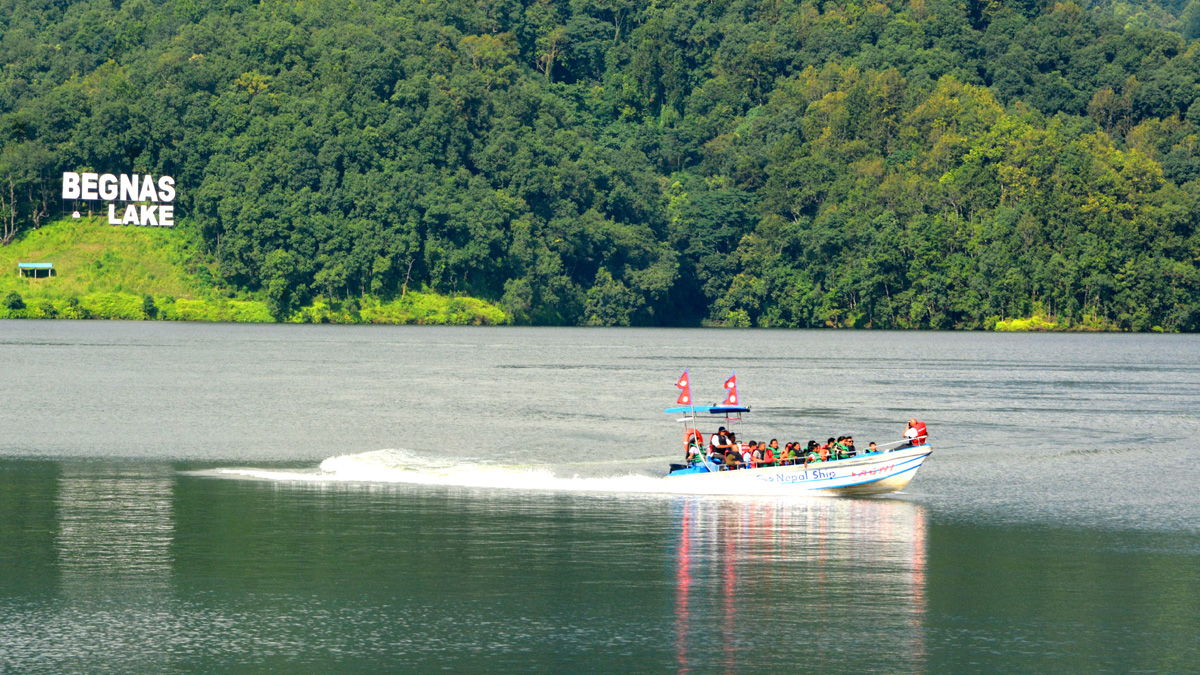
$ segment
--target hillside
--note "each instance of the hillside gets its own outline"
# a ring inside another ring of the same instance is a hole
[[[0,318],[94,318],[98,319],[268,322],[276,320],[261,297],[219,288],[210,263],[203,262],[185,230],[105,226],[100,218],[56,221],[21,236],[0,251]],[[318,301],[277,319],[293,322],[470,324],[499,324],[508,321],[501,310],[472,298],[453,298],[415,291],[386,302],[375,298],[333,303]],[[17,276],[17,262],[51,262],[54,266],[54,276]],[[9,307],[14,292],[25,307]]]
[[[1076,329],[1197,331],[1200,323],[1200,0],[1137,3],[891,1],[765,2],[745,0],[636,2],[406,0],[342,2],[97,0],[59,5],[7,0],[0,13],[0,215],[0,240],[33,230],[71,206],[57,200],[59,172],[86,169],[174,176],[178,189],[177,214],[222,296],[260,300],[275,319],[292,320],[306,309],[397,297],[414,288],[495,302],[514,323],[993,329],[1031,326]]]

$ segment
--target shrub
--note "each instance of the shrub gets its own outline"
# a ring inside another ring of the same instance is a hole
[[[71,296],[66,303],[66,310],[62,313],[66,318],[77,319],[91,319],[91,314],[89,310],[82,306],[80,299],[76,296]]]
[[[3,298],[3,304],[6,309],[13,310],[20,310],[25,309],[26,305],[21,295],[15,291],[11,291]]]

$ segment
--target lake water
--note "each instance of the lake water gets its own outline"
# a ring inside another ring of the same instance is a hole
[[[1200,336],[204,325],[200,324],[0,321],[0,672],[561,672],[633,670],[663,672],[1200,672]],[[927,420],[935,452],[903,494],[877,498],[743,498],[664,494],[660,476],[681,455],[680,426],[661,410],[675,402],[674,381],[688,367],[698,403],[720,400],[723,380],[736,368],[743,401],[753,407],[741,436],[806,441],[853,433],[859,446],[896,439],[910,416]]]

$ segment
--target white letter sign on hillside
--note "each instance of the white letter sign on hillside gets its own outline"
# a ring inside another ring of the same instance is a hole
[[[107,202],[108,220],[109,225],[129,225],[174,227],[173,201],[176,195],[174,178],[162,175],[156,179],[152,175],[127,174],[101,174],[85,172],[63,172],[62,199],[67,200],[102,201]],[[117,201],[126,203],[122,208],[118,208]],[[73,217],[79,217],[76,211]]]

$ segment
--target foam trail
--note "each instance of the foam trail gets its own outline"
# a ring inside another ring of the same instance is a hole
[[[492,465],[470,462],[438,463],[404,450],[388,449],[328,458],[321,463],[319,471],[284,471],[244,468],[229,468],[206,472],[210,475],[235,476],[274,481],[370,483],[395,483],[496,489],[540,491],[665,494],[697,494],[697,485],[678,485],[661,477],[631,474],[605,477],[558,477],[547,467],[524,467]],[[710,494],[736,494],[717,485],[712,485]]]

